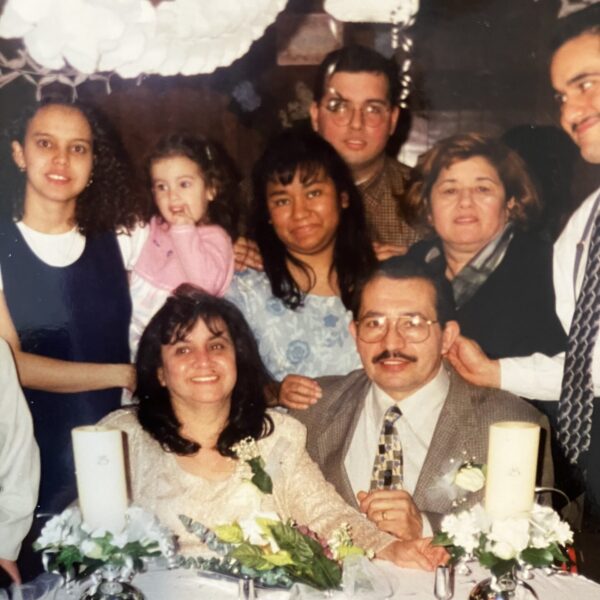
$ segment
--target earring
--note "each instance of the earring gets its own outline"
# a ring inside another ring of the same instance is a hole
[[[21,165],[19,166],[18,167],[19,171],[23,173],[26,172],[26,167],[25,165]]]
[[[88,188],[90,187],[93,182],[93,177],[90,177],[90,178],[87,183],[85,187]]]

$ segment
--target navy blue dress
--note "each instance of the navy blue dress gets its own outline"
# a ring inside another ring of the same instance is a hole
[[[87,237],[84,251],[78,260],[66,267],[53,267],[43,262],[34,254],[13,222],[2,220],[0,224],[0,263],[5,299],[23,351],[39,355],[68,361],[100,363],[129,363],[128,331],[131,315],[131,305],[126,274],[115,234],[108,232]],[[73,427],[94,423],[120,406],[121,388],[77,393],[54,393],[24,388],[33,418],[35,435],[41,452],[41,482],[38,512],[59,512],[76,497],[74,470],[70,432]]]

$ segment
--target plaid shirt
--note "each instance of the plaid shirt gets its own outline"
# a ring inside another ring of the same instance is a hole
[[[367,222],[373,241],[409,246],[422,237],[407,224],[403,216],[403,204],[407,188],[407,184],[410,174],[410,168],[386,155],[383,168],[374,178],[358,186],[360,192],[363,198],[366,214]]]

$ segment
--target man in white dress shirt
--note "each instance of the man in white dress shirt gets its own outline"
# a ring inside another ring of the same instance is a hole
[[[456,486],[445,483],[448,473],[467,460],[486,463],[489,425],[497,421],[516,420],[539,423],[547,434],[547,420],[527,403],[507,393],[473,386],[463,380],[442,361],[460,331],[453,317],[453,303],[450,290],[431,277],[424,268],[405,257],[395,257],[383,263],[357,292],[351,328],[364,368],[344,376],[320,378],[322,397],[308,408],[290,413],[307,425],[307,449],[326,477],[349,503],[358,507],[382,529],[405,540],[426,535],[438,528],[441,517],[454,509]],[[386,414],[390,410],[402,413],[394,424],[401,449],[400,485],[385,489],[372,485],[372,476]],[[554,480],[547,435],[543,435],[543,467],[539,475],[544,485]],[[465,507],[481,500],[481,491],[465,496]]]
[[[20,575],[16,563],[22,541],[31,526],[34,511],[37,501],[40,473],[39,451],[33,435],[32,419],[20,386],[10,349],[7,343],[0,337],[0,587],[7,583],[6,574],[13,582],[20,583]]]
[[[600,4],[595,4],[560,20],[553,40],[550,73],[553,87],[560,105],[560,124],[579,147],[583,158],[591,163],[600,164]],[[565,353],[551,357],[540,354],[496,360],[489,360],[474,342],[460,337],[449,355],[452,364],[463,377],[473,383],[503,389],[524,397],[555,401],[561,397]],[[566,332],[570,332],[585,277],[592,269],[588,260],[595,220],[600,210],[600,187],[574,213],[554,246],[554,282],[556,297],[556,310]],[[585,516],[584,529],[600,531],[600,347],[597,333],[597,317],[593,317],[593,307],[597,302],[592,301],[588,313],[588,326],[596,328],[595,339],[590,347],[589,384],[593,391],[591,424],[587,425],[587,442],[579,444],[580,450],[576,455],[578,468],[570,467],[575,480],[560,482],[573,498],[585,489]],[[576,379],[573,385],[581,389],[585,383]],[[569,347],[576,341],[571,332]]]

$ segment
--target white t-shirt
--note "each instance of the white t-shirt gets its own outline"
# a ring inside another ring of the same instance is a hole
[[[15,224],[22,234],[28,246],[41,261],[53,267],[66,267],[77,261],[83,253],[85,246],[85,237],[75,228],[65,233],[55,234],[42,233],[33,229],[21,222]],[[148,227],[142,226],[136,228],[130,233],[117,233],[117,239],[123,260],[125,269],[129,272],[137,260],[148,235]],[[4,289],[0,267],[0,290]]]

